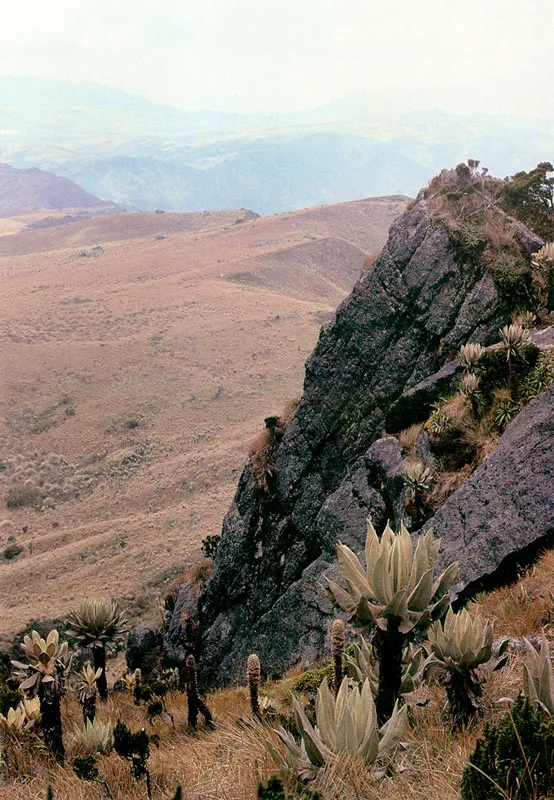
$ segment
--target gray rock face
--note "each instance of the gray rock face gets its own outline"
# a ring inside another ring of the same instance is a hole
[[[549,544],[554,544],[554,386],[524,408],[505,431],[496,450],[445,503],[424,528],[432,527],[442,541],[439,559],[441,568],[455,560],[460,561],[460,575],[464,588],[460,597],[466,597],[503,579],[514,577],[517,564],[528,563],[533,554]]]
[[[139,668],[144,676],[148,676],[156,666],[162,649],[162,636],[158,625],[154,623],[136,626],[130,633],[127,641],[126,650],[126,658],[128,669],[132,671]]]
[[[256,489],[251,479],[251,464],[245,467],[224,524],[214,571],[201,599],[200,612],[205,633],[201,675],[207,686],[243,680],[247,652],[257,651],[268,674],[320,654],[331,608],[318,585],[334,557],[338,537],[359,549],[365,538],[365,518],[370,511],[377,525],[399,514],[398,493],[400,455],[394,442],[372,445],[381,435],[388,410],[400,396],[432,375],[468,340],[496,341],[498,327],[507,320],[491,280],[481,267],[456,264],[444,224],[429,212],[422,195],[411,211],[391,228],[388,243],[374,265],[362,275],[352,293],[339,308],[332,328],[322,330],[317,346],[307,362],[304,395],[275,455],[274,482],[268,494]]]

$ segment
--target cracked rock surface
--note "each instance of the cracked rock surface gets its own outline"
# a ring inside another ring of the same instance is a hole
[[[405,392],[438,371],[468,339],[492,343],[506,317],[492,281],[481,266],[457,264],[444,224],[430,212],[422,194],[410,212],[392,226],[386,247],[372,267],[363,273],[352,293],[339,308],[333,326],[322,330],[317,346],[307,363],[303,399],[275,454],[272,470],[274,477],[270,492],[258,490],[251,478],[251,463],[245,467],[233,502],[224,521],[221,541],[213,574],[200,601],[200,615],[204,631],[201,676],[206,685],[215,686],[242,681],[248,653],[257,652],[267,674],[279,673],[295,663],[307,663],[322,653],[331,605],[321,587],[323,573],[332,568],[338,538],[360,550],[365,538],[365,519],[370,512],[377,525],[400,514],[398,476],[400,457],[393,442],[371,445],[381,438],[388,409]]]

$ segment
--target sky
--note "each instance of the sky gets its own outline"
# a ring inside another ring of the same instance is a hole
[[[217,109],[236,112],[269,114],[308,110],[359,90],[398,96],[407,108],[439,106],[453,112],[513,113],[537,116],[550,112],[554,82],[554,0],[349,0],[91,0],[0,0],[0,74],[37,76],[74,82],[93,82],[115,87],[160,102],[188,109]]]

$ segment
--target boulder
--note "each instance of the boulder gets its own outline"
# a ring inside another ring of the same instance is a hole
[[[432,528],[442,540],[439,561],[441,569],[456,559],[460,562],[460,575],[463,586],[459,596],[462,601],[479,591],[517,577],[519,566],[528,564],[541,549],[554,544],[554,386],[525,407],[505,431],[496,449],[458,490],[452,494],[424,528]]]
[[[140,669],[142,673],[143,677],[147,677],[157,666],[161,655],[162,643],[162,637],[160,627],[154,623],[136,626],[129,634],[126,647],[126,659],[128,669],[132,671],[136,669]]]

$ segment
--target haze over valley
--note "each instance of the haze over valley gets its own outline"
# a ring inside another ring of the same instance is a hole
[[[477,157],[494,174],[502,176],[533,167],[554,149],[554,118],[550,114],[522,115],[516,107],[511,114],[457,113],[441,110],[422,92],[411,97],[399,86],[387,92],[360,91],[305,112],[271,115],[182,110],[104,86],[8,76],[0,78],[0,161],[20,168],[37,167],[71,179],[91,194],[134,209],[180,211],[247,207],[261,215],[372,196],[399,194],[414,196],[442,167]]]

